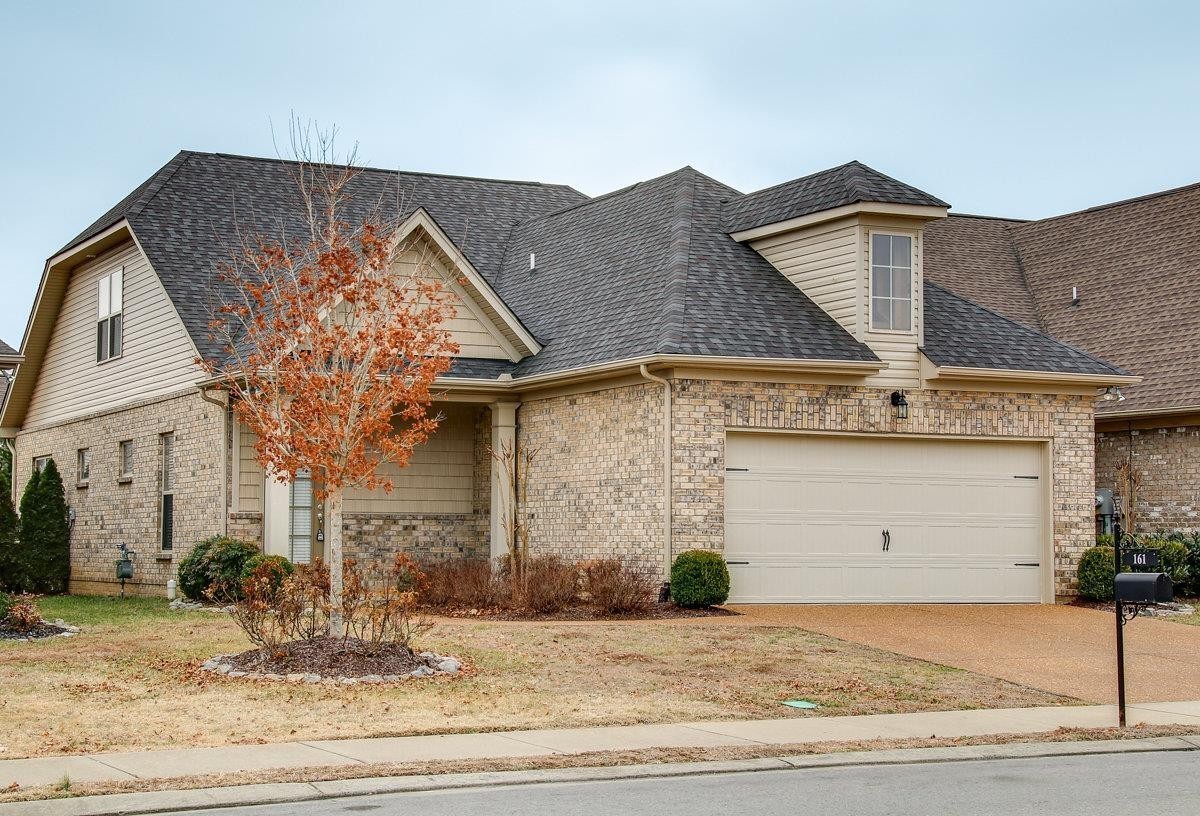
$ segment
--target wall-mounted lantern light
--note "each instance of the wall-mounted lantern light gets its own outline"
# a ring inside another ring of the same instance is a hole
[[[907,420],[909,415],[908,404],[903,391],[894,391],[891,395],[890,399],[891,405],[896,409],[896,417],[901,420]]]
[[[1101,395],[1101,400],[1112,402],[1117,402],[1124,401],[1125,398],[1120,389],[1116,386],[1108,386]]]

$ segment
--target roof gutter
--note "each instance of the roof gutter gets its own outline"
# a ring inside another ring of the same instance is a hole
[[[673,436],[672,410],[673,394],[671,381],[650,373],[646,364],[640,364],[639,371],[646,380],[663,385],[663,493],[664,497],[663,516],[663,582],[669,583],[673,556],[672,541],[672,507],[673,499],[672,482]]]
[[[1189,405],[1185,406],[1150,409],[1132,409],[1121,411],[1097,411],[1097,420],[1108,419],[1123,419],[1127,418],[1167,416],[1200,412],[1200,405]]]
[[[955,366],[939,366],[935,364],[933,376],[926,379],[979,380],[999,380],[1080,385],[1093,385],[1100,387],[1115,385],[1133,385],[1141,382],[1143,377],[1134,375],[1100,374],[1038,371],[1011,369],[978,368]]]

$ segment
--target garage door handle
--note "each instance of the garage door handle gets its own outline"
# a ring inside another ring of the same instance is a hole
[[[882,530],[883,540],[883,544],[882,548],[885,552],[890,550],[890,531],[886,530]]]
[[[1014,566],[1023,567],[1040,567],[1040,563],[1030,562],[1019,562],[1014,564]]]
[[[727,559],[726,564],[729,565],[749,565],[750,562],[746,561],[728,561]]]

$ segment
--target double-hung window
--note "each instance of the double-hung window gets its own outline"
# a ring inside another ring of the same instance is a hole
[[[873,331],[888,331],[907,332],[912,330],[913,300],[912,236],[881,233],[871,233],[871,249],[870,326]]]
[[[122,355],[123,266],[98,280],[98,304],[96,336],[96,362],[102,362]]]

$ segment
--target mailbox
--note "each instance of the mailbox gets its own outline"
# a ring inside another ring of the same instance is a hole
[[[1115,599],[1124,603],[1145,604],[1168,603],[1173,601],[1173,586],[1170,578],[1165,573],[1122,573],[1116,576],[1115,587]]]

